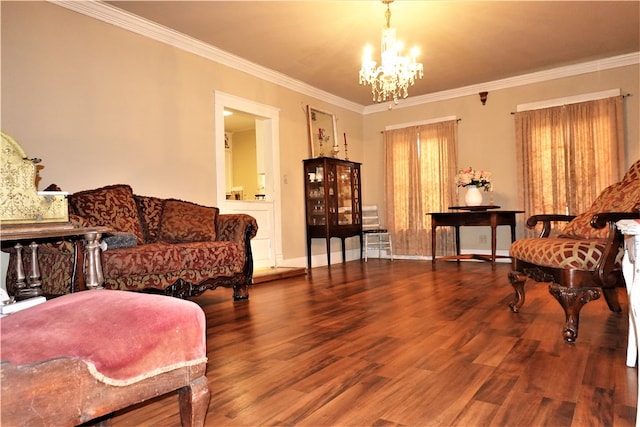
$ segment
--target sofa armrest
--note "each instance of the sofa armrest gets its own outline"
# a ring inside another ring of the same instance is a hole
[[[605,227],[609,223],[614,223],[620,220],[627,219],[640,219],[640,211],[633,212],[610,212],[598,213],[594,215],[591,219],[590,223],[592,227],[597,228],[601,228]]]
[[[534,228],[540,221],[543,225],[542,230],[539,236],[541,238],[549,236],[551,231],[551,222],[569,222],[576,217],[574,215],[554,214],[540,214],[531,216],[527,219],[526,224],[528,228]]]
[[[619,281],[618,275],[620,268],[620,261],[623,251],[623,238],[621,232],[616,226],[616,222],[623,219],[640,219],[640,211],[632,212],[606,212],[594,214],[590,221],[590,225],[595,228],[603,228],[608,227],[606,242],[605,248],[601,258],[596,267],[595,272],[600,282],[605,286],[614,287]]]
[[[251,239],[256,236],[258,228],[257,221],[251,215],[245,214],[218,214],[216,240],[221,241],[230,241],[240,243],[244,242],[246,238]]]

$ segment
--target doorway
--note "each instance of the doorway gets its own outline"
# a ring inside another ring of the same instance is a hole
[[[282,258],[281,223],[281,208],[279,174],[279,109],[220,92],[214,91],[214,121],[215,133],[216,201],[221,213],[245,213],[254,216],[258,223],[258,233],[251,243],[254,262],[254,268],[275,267]],[[233,158],[233,130],[225,132],[225,109],[240,116],[244,122],[253,121],[254,129],[242,132],[255,133],[255,148],[247,148],[246,135],[241,136],[245,142],[240,152],[236,152],[236,156],[252,156],[255,152],[255,158],[248,158],[246,163],[251,165],[249,169],[255,172],[254,178],[245,178],[250,172],[243,173],[244,177],[234,182],[233,171],[228,171],[234,164],[241,165],[243,161]]]

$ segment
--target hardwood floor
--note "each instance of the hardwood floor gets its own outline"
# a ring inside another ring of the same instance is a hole
[[[429,261],[383,260],[371,259],[366,263],[358,261],[310,269],[310,274],[252,286],[249,302],[232,303],[230,289],[217,289],[194,299],[207,314],[208,378],[210,383],[211,397],[206,426],[254,426],[277,425],[323,426],[428,426],[433,425],[494,426],[634,426],[637,394],[637,369],[625,367],[627,326],[626,292],[619,288],[623,313],[609,313],[603,298],[586,305],[581,314],[580,334],[576,344],[566,344],[559,333],[564,317],[562,310],[543,284],[528,283],[527,300],[519,314],[510,313],[508,306],[513,291],[506,276],[511,265],[473,262],[438,262],[434,271]],[[138,406],[113,418],[113,426],[179,426],[177,398],[175,393]]]

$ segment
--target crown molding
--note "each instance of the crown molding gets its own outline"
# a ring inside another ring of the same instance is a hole
[[[364,107],[363,115],[380,112],[392,109],[405,108],[464,96],[475,95],[482,91],[492,91],[547,81],[567,77],[621,67],[640,64],[640,52],[627,54],[581,63],[503,79],[463,87],[409,98],[396,105],[392,103],[378,104]]]
[[[409,98],[397,104],[387,103],[364,106],[322,90],[273,70],[254,63],[166,27],[117,8],[98,0],[85,1],[67,0],[47,0],[48,2],[172,46],[294,91],[322,100],[351,111],[365,115],[385,111],[391,109],[406,108],[423,104],[476,94],[481,91],[490,91],[514,87],[603,70],[640,64],[640,52],[623,55],[517,76]]]

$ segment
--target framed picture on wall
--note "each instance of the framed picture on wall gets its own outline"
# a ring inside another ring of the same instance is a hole
[[[308,132],[309,136],[310,158],[323,157],[336,157],[338,153],[339,149],[337,138],[336,122],[335,115],[315,108],[307,105]]]

